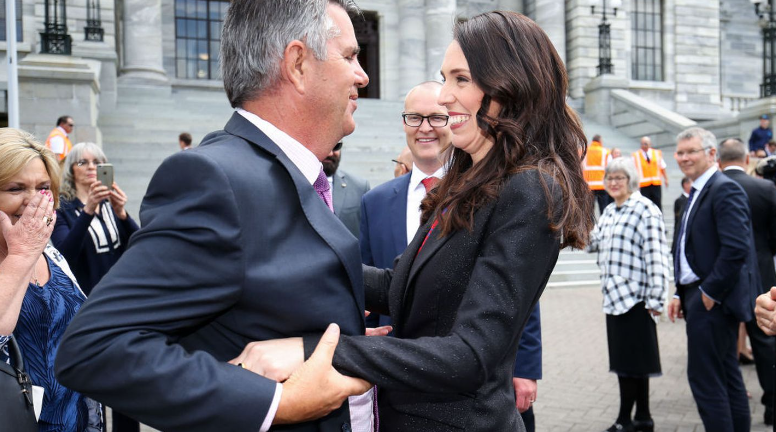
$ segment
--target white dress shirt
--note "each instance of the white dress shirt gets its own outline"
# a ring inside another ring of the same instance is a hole
[[[236,111],[260,130],[277,145],[299,170],[312,187],[317,179],[322,168],[322,164],[312,152],[293,138],[270,123],[256,115],[237,107]],[[349,397],[351,424],[353,432],[373,432],[373,390],[370,390],[362,395]],[[282,384],[278,383],[272,403],[265,419],[260,428],[260,432],[268,431],[276,414],[282,393]]]
[[[407,245],[411,242],[420,226],[420,220],[421,214],[420,205],[426,194],[426,190],[421,181],[428,177],[436,177],[440,179],[444,176],[445,172],[444,167],[440,167],[435,173],[427,174],[423,172],[413,163],[407,195],[406,224],[407,234]]]
[[[686,226],[681,238],[679,246],[680,272],[678,279],[680,284],[685,285],[693,283],[701,279],[692,271],[685,254],[685,243],[687,231],[690,228]],[[717,170],[717,166],[713,165],[693,182],[691,187],[695,190],[692,202],[689,203],[689,206],[686,210],[683,220],[689,218],[691,211],[698,199],[701,192],[711,177]]]

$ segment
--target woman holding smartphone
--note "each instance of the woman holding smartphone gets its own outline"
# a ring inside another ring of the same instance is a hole
[[[98,165],[107,163],[107,159],[101,148],[93,143],[79,143],[74,146],[65,159],[63,170],[60,202],[55,227],[51,237],[52,244],[56,247],[70,264],[77,281],[83,291],[88,296],[93,288],[118,260],[126,249],[129,238],[139,227],[126,211],[127,196],[114,181],[111,185],[105,185],[97,179]],[[139,426],[137,422],[114,411],[113,416],[113,430],[117,432],[138,431]]]

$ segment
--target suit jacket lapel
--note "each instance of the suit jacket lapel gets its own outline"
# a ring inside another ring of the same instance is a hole
[[[704,199],[705,199],[709,192],[718,175],[721,175],[719,171],[716,171],[709,179],[700,192],[697,197],[694,198],[695,203],[692,203],[692,208],[690,213],[688,217],[685,233],[686,238],[685,240],[685,244],[689,243],[691,236],[691,229],[695,217],[698,213]]]
[[[345,196],[347,192],[346,185],[347,185],[345,177],[342,173],[338,171],[333,176],[332,192],[333,206],[335,210],[335,214],[339,214],[344,204]]]
[[[359,311],[364,311],[363,273],[361,267],[361,260],[358,245],[353,243],[353,237],[347,229],[328,208],[296,166],[285,154],[282,150],[254,125],[238,113],[234,113],[224,130],[229,133],[239,136],[260,148],[273,154],[281,165],[285,168],[294,184],[303,211],[312,227],[337,255],[345,268],[351,282],[351,289]]]
[[[391,219],[395,222],[391,224],[392,234],[396,256],[403,252],[408,245],[407,238],[406,216],[407,212],[407,196],[411,174],[407,174],[400,178],[403,180],[394,186],[393,193],[388,202],[388,211],[391,212]]]

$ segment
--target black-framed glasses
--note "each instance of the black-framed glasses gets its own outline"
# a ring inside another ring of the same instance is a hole
[[[420,127],[425,119],[427,120],[430,126],[434,128],[445,127],[448,123],[449,116],[442,114],[433,114],[428,116],[424,116],[419,114],[413,113],[403,113],[402,116],[405,125],[412,127]]]
[[[333,151],[337,151],[341,150],[342,146],[343,146],[343,142],[341,141],[337,143],[332,150]]]
[[[397,164],[399,164],[403,166],[409,170],[409,168],[405,163],[395,159],[392,159],[391,161]]]

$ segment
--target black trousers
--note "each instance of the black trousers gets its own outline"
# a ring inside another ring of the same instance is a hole
[[[641,187],[640,190],[641,194],[652,201],[662,212],[662,204],[661,206],[662,194],[661,185],[650,185],[652,186]]]
[[[688,349],[688,378],[691,390],[706,432],[750,432],[751,420],[748,399],[737,357],[738,322],[734,317],[723,312],[718,303],[708,312],[703,305],[698,284],[679,285],[682,296],[682,307],[685,314]]]
[[[526,428],[526,432],[535,432],[535,419],[532,405],[528,410],[520,414]]]
[[[604,190],[592,190],[593,194],[598,205],[599,211],[599,215],[602,214],[606,206],[612,202],[613,202],[613,198]],[[593,213],[596,210],[593,208]]]

